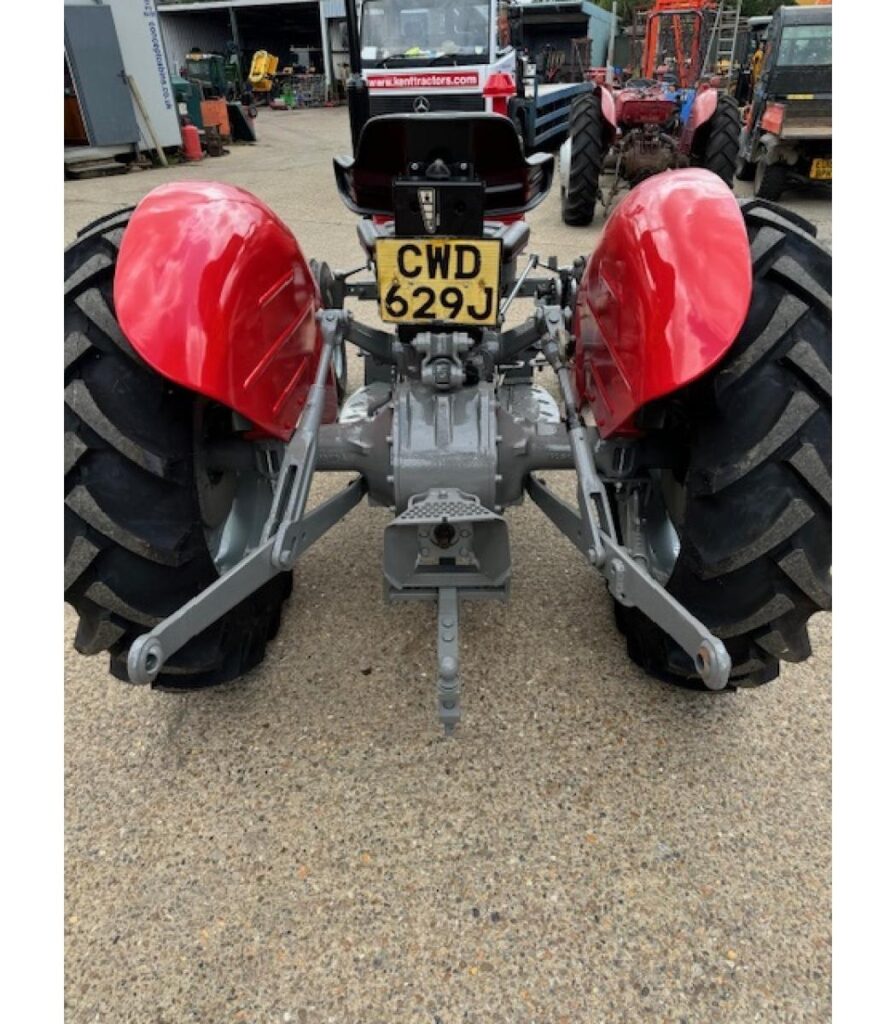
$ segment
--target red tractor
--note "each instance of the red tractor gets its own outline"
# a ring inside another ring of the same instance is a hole
[[[495,113],[391,114],[361,122],[352,98],[354,153],[333,161],[339,195],[358,220],[364,267],[341,273],[308,259],[287,226],[263,202],[233,185],[178,181],[154,189],[132,210],[114,213],[86,227],[65,254],[65,595],[80,617],[75,646],[84,654],[108,652],[113,675],[164,689],[191,689],[236,679],[261,661],[293,586],[293,569],[303,552],[363,500],[392,512],[383,538],[383,571],[389,600],[434,602],[436,708],[447,733],[460,717],[460,601],[508,600],[511,571],[508,517],[528,496],[606,582],[630,656],[651,675],[713,692],[768,683],[784,662],[809,656],[808,618],[830,604],[831,516],[831,260],[806,221],[757,199],[741,206],[718,176],[694,167],[653,177],[622,200],[593,251],[565,268],[526,254],[531,233],[525,217],[550,191],[554,157],[525,154],[512,120]],[[340,387],[347,343],[366,357],[365,386],[346,399]],[[348,482],[308,509],[312,476],[343,473]],[[542,476],[562,469],[573,475],[576,504],[565,501]],[[363,324],[346,309],[347,299],[373,302],[381,323]],[[508,327],[510,305],[525,298],[532,302],[529,319]],[[350,90],[363,89],[356,35]],[[538,367],[553,373],[551,391],[534,382]],[[551,630],[550,595],[545,596],[545,630]]]
[[[563,219],[569,225],[586,225],[592,222],[597,201],[603,198],[599,179],[605,170],[615,175],[604,204],[607,208],[621,184],[635,185],[650,175],[666,170],[690,166],[702,167],[718,175],[729,187],[733,185],[741,128],[741,115],[735,99],[720,89],[720,82],[703,72],[708,70],[707,56],[716,45],[720,4],[714,0],[657,0],[647,17],[641,78],[631,79],[618,89],[609,88],[602,74],[595,74],[594,92],[576,97],[571,108],[569,137],[561,151],[560,177]]]

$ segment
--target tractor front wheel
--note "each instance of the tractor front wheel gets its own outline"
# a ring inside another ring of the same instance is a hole
[[[751,199],[742,206],[753,254],[753,296],[743,328],[722,364],[665,404],[665,424],[651,440],[666,444],[666,457],[646,484],[616,498],[620,525],[640,520],[652,572],[689,611],[708,625],[725,643],[732,658],[731,688],[760,685],[777,677],[780,661],[801,661],[811,654],[807,625],[810,615],[831,605],[831,257],[808,232],[808,223],[764,202]],[[670,681],[703,688],[690,657],[642,612],[616,603],[616,616],[633,660],[651,674]],[[636,518],[620,503],[637,500]]]
[[[247,425],[229,410],[175,385],[154,372],[132,349],[117,322],[113,301],[113,282],[119,246],[132,211],[125,211],[89,225],[65,252],[65,597],[80,617],[74,646],[83,654],[109,653],[111,674],[127,680],[127,653],[132,641],[199,593],[258,543],[270,506],[279,445],[245,440]],[[186,644],[164,667],[155,684],[164,689],[186,689],[234,680],[260,662],[280,623],[281,607],[292,589],[292,575],[284,572]]]
[[[593,221],[596,203],[600,194],[600,175],[606,152],[603,141],[603,123],[600,96],[593,92],[576,96],[572,102],[570,116],[570,136],[571,152],[568,184],[562,198],[562,216],[565,223],[572,226],[587,226]]]

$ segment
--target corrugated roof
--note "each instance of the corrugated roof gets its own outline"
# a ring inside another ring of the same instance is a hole
[[[156,0],[157,9],[160,13],[171,14],[183,12],[246,7],[273,6],[285,4],[317,4],[319,0],[187,0],[183,2],[176,0]]]

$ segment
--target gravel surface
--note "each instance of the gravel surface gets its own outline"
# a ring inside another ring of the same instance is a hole
[[[763,689],[715,697],[676,690],[647,678],[628,662],[603,584],[530,503],[509,513],[515,572],[510,604],[465,606],[462,613],[463,723],[453,742],[441,738],[433,708],[434,628],[432,607],[384,604],[380,561],[385,512],[361,506],[303,557],[281,631],[262,666],[235,685],[187,696],[130,687],[108,677],[104,658],[82,659],[71,647],[76,615],[66,610],[67,1019],[72,1024],[233,1024],[579,1022],[810,1022],[830,1020],[830,616],[818,615],[810,626],[815,656]],[[297,233],[307,253],[346,268],[360,263],[352,216],[336,198],[329,160],[349,147],[345,111],[261,112],[259,144],[197,165],[66,184],[66,237],[93,218],[132,203],[165,180],[215,178],[243,185],[265,199]],[[596,231],[562,226],[557,188],[532,218],[532,250],[566,261],[591,249]],[[787,204],[818,224],[821,239],[830,244],[830,198],[806,194]],[[314,495],[328,493],[333,480],[319,479]],[[351,360],[352,384],[359,381],[361,360]]]

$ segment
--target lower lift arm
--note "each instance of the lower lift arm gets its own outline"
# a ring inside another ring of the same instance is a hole
[[[567,338],[561,309],[556,306],[544,306],[545,339],[541,347],[546,359],[556,373],[565,410],[566,422],[577,477],[579,513],[553,494],[545,484],[529,476],[526,491],[552,522],[584,552],[590,561],[607,579],[611,594],[623,605],[637,607],[669,635],[694,661],[696,670],[708,688],[716,690],[726,687],[731,669],[731,659],[722,641],[711,633],[706,626],[692,615],[639,564],[617,540],[606,489],[595,468],[593,451],[588,443],[585,427],[577,411],[578,404],[570,370],[565,358]]]
[[[132,643],[128,657],[128,676],[134,683],[150,683],[155,679],[168,659],[189,641],[281,572],[290,571],[300,555],[355,506],[367,492],[366,484],[361,477],[305,516],[305,507],[315,466],[317,436],[325,405],[326,386],[333,350],[343,337],[349,316],[342,310],[324,310],[319,315],[323,342],[314,380],[297,427],[286,448],[277,481],[271,512],[259,545],[197,596]]]

